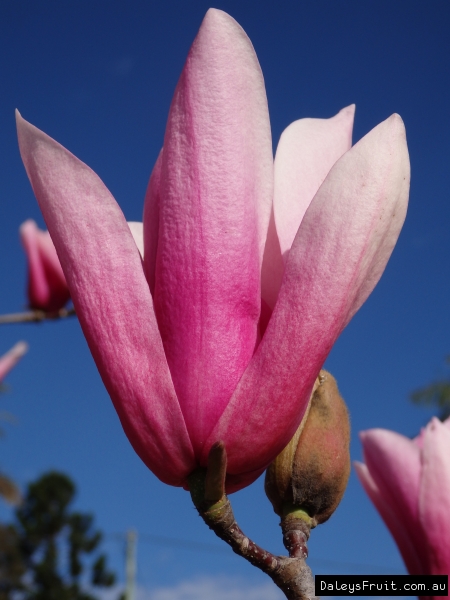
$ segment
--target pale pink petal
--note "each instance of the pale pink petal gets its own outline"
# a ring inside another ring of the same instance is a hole
[[[307,118],[295,121],[283,132],[278,145],[274,163],[274,209],[276,228],[284,261],[286,259],[304,215],[314,196],[330,170],[339,158],[351,148],[355,105],[351,105],[343,109],[331,119],[317,119]]]
[[[160,188],[161,184],[161,176],[162,156],[163,150],[161,150],[151,174],[146,193],[144,204],[143,218],[144,228],[144,250],[145,254],[144,265],[145,272],[152,296],[154,295],[155,283],[155,272],[159,233]]]
[[[404,528],[412,528],[411,537],[417,536],[416,542],[418,546],[422,546],[423,537],[419,523],[418,502],[421,472],[420,450],[414,442],[404,436],[394,432],[382,429],[374,429],[360,433],[366,464],[384,499],[391,507],[398,521],[402,523]]]
[[[261,333],[264,333],[277,299],[283,276],[284,270],[284,265],[274,219],[273,208],[272,209],[269,224],[262,266],[261,277],[261,294],[262,300],[267,307],[267,310],[262,310],[260,323]]]
[[[372,501],[391,533],[401,553],[408,571],[412,575],[416,575],[425,574],[422,565],[422,557],[418,555],[418,551],[422,544],[417,542],[417,536],[412,535],[417,524],[412,524],[407,526],[399,519],[392,505],[386,499],[381,492],[366,465],[354,461],[354,466],[360,481],[369,497]]]
[[[17,343],[6,353],[0,357],[0,383],[28,350],[28,344],[22,341]]]
[[[290,252],[278,300],[264,336],[226,409],[204,447],[203,464],[210,446],[217,440],[222,440],[228,449],[228,472],[237,473],[255,470],[269,463],[290,440],[302,418],[315,380],[333,344],[342,330],[367,297],[382,274],[400,231],[406,212],[409,178],[409,163],[403,124],[399,116],[395,115],[374,129],[340,159],[332,169],[316,195],[305,215]],[[252,449],[251,455],[247,450],[250,445]]]
[[[27,220],[21,226],[19,230],[22,243],[25,250],[28,262],[28,295],[30,307],[39,308],[43,306],[47,306],[50,296],[50,291],[40,256],[37,241],[37,235],[38,229],[36,223],[32,220]]]
[[[155,474],[164,482],[179,486],[195,466],[192,449],[172,383],[158,330],[151,297],[138,250],[121,210],[107,189],[95,173],[56,142],[17,115],[19,143],[23,161],[59,256],[82,328],[103,380],[116,408],[125,431],[136,452]]]
[[[22,224],[19,231],[28,261],[28,298],[30,307],[50,312],[58,310],[64,306],[70,298],[70,294],[67,285],[56,251],[48,231],[41,231],[31,218]]]
[[[143,223],[139,222],[130,222],[129,220],[128,225],[136,245],[142,258],[144,257],[144,244]]]
[[[422,449],[423,447],[423,445],[425,434],[426,429],[422,427],[420,432],[412,441],[416,444],[418,448]]]
[[[425,549],[428,555],[430,567],[429,574],[450,574],[450,432],[447,426],[434,417],[430,424],[426,427],[422,455],[422,474],[419,507],[420,521],[425,533],[426,545]]]
[[[262,286],[261,295],[270,310],[263,311],[261,318],[261,329],[263,334],[277,299],[284,271],[284,263],[304,215],[315,194],[333,165],[351,146],[355,106],[353,105],[343,109],[332,119],[302,119],[294,122],[283,132],[278,145],[274,165],[274,199],[262,269]]]
[[[169,115],[162,160],[159,235],[156,267],[155,308],[167,358],[188,429],[197,454],[203,449],[205,440],[231,396],[254,351],[260,310],[260,272],[271,207],[273,167],[269,118],[263,78],[254,49],[242,28],[228,14],[210,8],[192,46],[175,92]]]

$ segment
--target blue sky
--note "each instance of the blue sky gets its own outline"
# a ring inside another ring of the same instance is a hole
[[[274,145],[289,122],[302,117],[330,117],[347,105],[356,102],[354,142],[395,111],[405,120],[412,168],[410,208],[397,246],[378,287],[338,340],[325,365],[336,377],[352,414],[352,458],[361,459],[358,430],[381,426],[414,436],[432,413],[410,405],[409,392],[444,374],[444,357],[450,353],[450,323],[448,269],[450,254],[449,166],[450,162],[450,4],[446,1],[388,0],[305,0],[270,2],[218,1],[214,6],[228,12],[243,26],[255,46],[266,81]],[[13,110],[17,107],[24,117],[60,142],[97,172],[118,201],[128,220],[140,220],[147,179],[161,146],[171,97],[188,51],[209,4],[202,1],[168,0],[164,2],[84,0],[2,0],[0,7],[0,270],[1,276],[0,313],[16,312],[25,306],[25,261],[18,237],[18,226],[29,217],[44,225],[18,153]],[[185,491],[162,485],[137,458],[124,435],[75,319],[66,322],[5,326],[0,330],[0,353],[22,338],[30,342],[30,352],[8,378],[9,392],[1,397],[1,408],[14,412],[19,423],[7,427],[7,437],[0,442],[0,466],[22,485],[52,467],[69,473],[79,485],[78,508],[95,512],[99,526],[108,534],[105,545],[116,568],[123,579],[123,545],[114,535],[134,526],[140,535],[138,582],[143,590],[166,590],[163,600],[189,598],[177,592],[196,582],[245,582],[246,595],[266,584],[265,576],[228,551],[220,552],[221,545],[200,521]],[[309,563],[315,573],[405,573],[403,564],[393,541],[353,475],[343,502],[330,521],[312,532]],[[261,480],[232,498],[240,525],[253,539],[274,552],[283,552],[277,519],[263,493]],[[160,543],[152,535],[217,545],[218,552]],[[0,519],[9,517],[9,509],[0,507]]]

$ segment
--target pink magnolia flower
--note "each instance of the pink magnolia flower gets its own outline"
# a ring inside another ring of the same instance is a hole
[[[172,100],[163,147],[153,170],[145,197],[143,221],[144,257],[140,255],[119,206],[96,174],[51,138],[18,116],[18,134],[22,158],[59,256],[85,336],[126,433],[139,456],[164,483],[184,486],[189,473],[206,462],[212,443],[222,439],[228,451],[228,492],[250,484],[290,440],[304,413],[315,380],[336,338],[370,293],[383,272],[405,218],[409,181],[409,162],[402,120],[395,114],[350,149],[354,107],[346,108],[330,120],[306,119],[294,123],[283,133],[273,162],[269,117],[263,77],[254,49],[242,28],[226,12],[209,10],[190,51]]]
[[[28,344],[22,341],[15,344],[10,350],[0,357],[0,383],[28,350]]]
[[[42,310],[48,312],[53,312],[63,308],[70,298],[70,294],[65,277],[49,232],[40,230],[33,220],[27,220],[20,226],[20,235],[26,254],[28,262],[28,299],[30,308]]]
[[[413,440],[391,431],[380,429],[369,430],[360,434],[366,464],[356,463],[355,466],[361,483],[385,522],[397,544],[410,574],[415,575],[424,574],[437,575],[450,573],[450,419],[442,423],[434,417],[419,436]]]

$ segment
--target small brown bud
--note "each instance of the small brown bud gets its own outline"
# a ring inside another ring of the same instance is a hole
[[[266,493],[274,508],[275,512],[283,518],[294,513],[312,527],[328,520],[337,507],[344,493],[350,473],[350,456],[349,452],[350,428],[348,413],[345,403],[339,394],[335,378],[329,373],[322,369],[311,398],[308,412],[290,443],[267,469],[265,485]]]

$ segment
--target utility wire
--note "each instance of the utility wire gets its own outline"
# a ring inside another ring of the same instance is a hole
[[[188,548],[195,551],[206,552],[220,554],[230,554],[231,550],[230,548],[204,542],[198,542],[190,540],[153,534],[139,534],[139,542],[150,543],[158,545],[181,548]],[[335,567],[345,567],[349,569],[354,569],[365,572],[376,571],[384,573],[397,573],[399,569],[394,569],[385,565],[379,565],[349,562],[309,556],[308,562]],[[112,533],[103,535],[105,538],[114,539],[122,541],[126,538],[127,533]]]

